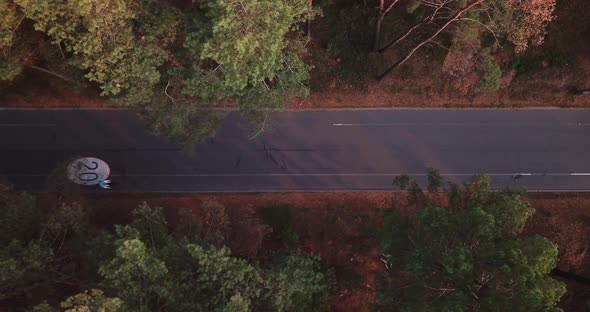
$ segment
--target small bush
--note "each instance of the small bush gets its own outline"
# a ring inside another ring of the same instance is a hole
[[[410,94],[420,96],[424,94],[424,90],[419,86],[411,85],[408,90]]]
[[[509,99],[519,101],[526,101],[528,100],[530,95],[530,91],[525,88],[517,88],[511,87],[509,93]]]
[[[432,192],[436,192],[440,190],[442,188],[443,184],[443,180],[440,174],[440,170],[430,167],[427,169],[428,187],[428,191]]]
[[[531,52],[523,55],[519,55],[514,58],[510,64],[508,68],[516,70],[520,74],[533,73],[541,69],[543,60],[548,60],[551,66],[556,67],[562,67],[571,62],[571,60],[569,56],[561,50],[553,47],[550,47],[539,53],[535,53]]]
[[[404,65],[401,70],[401,75],[402,79],[406,80],[411,79],[415,77],[414,68],[408,65]]]
[[[289,206],[271,206],[258,209],[258,212],[264,223],[268,224],[272,227],[275,234],[275,238],[285,244],[290,244],[290,243],[298,241],[298,235],[295,231],[293,227],[292,220],[292,215]]]
[[[501,79],[502,73],[500,67],[493,62],[493,58],[489,52],[485,52],[483,56],[482,66],[481,81],[481,85],[480,85],[483,90],[490,91],[497,91],[500,87],[501,83]]]
[[[562,67],[569,63],[569,56],[562,51],[558,49],[552,47],[552,48],[547,49],[544,54],[545,58],[548,59],[552,67],[553,66],[558,67]]]
[[[402,89],[402,87],[394,84],[395,85],[390,85],[386,87],[386,91],[390,94],[393,95],[399,93]]]
[[[22,71],[23,68],[21,64],[17,62],[10,60],[1,60],[0,63],[0,81],[11,81],[15,79]]]
[[[519,73],[526,73],[534,71],[538,66],[538,58],[529,57],[523,56],[516,56],[511,62],[509,68],[515,70]]]

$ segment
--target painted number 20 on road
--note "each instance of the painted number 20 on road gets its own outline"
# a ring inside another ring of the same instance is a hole
[[[92,157],[82,157],[84,158],[79,158],[73,161],[68,165],[67,172],[68,178],[73,182],[80,185],[97,185],[102,180],[106,180],[110,174],[110,169],[107,163],[100,159]]]

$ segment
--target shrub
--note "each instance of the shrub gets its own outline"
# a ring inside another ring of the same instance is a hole
[[[482,65],[481,81],[481,85],[480,85],[483,90],[490,91],[496,91],[500,88],[501,80],[502,73],[500,67],[493,62],[493,59],[489,51],[486,51],[483,56]]]

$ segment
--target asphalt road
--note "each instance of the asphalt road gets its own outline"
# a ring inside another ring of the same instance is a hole
[[[193,153],[184,152],[164,138],[151,134],[133,114],[125,111],[60,110],[0,110],[0,174],[21,189],[39,190],[43,188],[47,174],[58,164],[77,156],[92,156],[100,158],[110,164],[116,191],[179,192],[242,191],[256,192],[262,191],[391,190],[391,182],[396,175],[408,174],[424,180],[427,166],[438,168],[447,180],[461,182],[478,173],[486,173],[491,176],[494,188],[523,186],[536,191],[590,191],[590,110],[557,110],[373,110],[286,112],[269,114],[264,132],[251,140],[253,132],[237,113],[229,113],[214,139],[201,143]],[[514,174],[522,174],[519,179],[513,179]]]

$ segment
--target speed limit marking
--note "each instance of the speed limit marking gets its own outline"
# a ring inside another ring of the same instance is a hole
[[[92,157],[82,157],[84,158],[79,158],[73,161],[68,165],[67,172],[68,178],[73,182],[80,185],[98,185],[100,181],[105,180],[110,176],[110,169],[107,163],[100,159]]]

